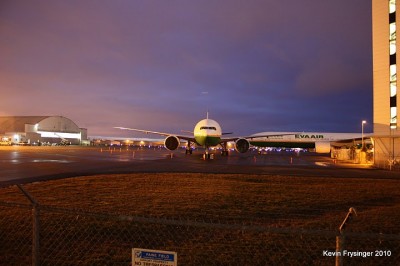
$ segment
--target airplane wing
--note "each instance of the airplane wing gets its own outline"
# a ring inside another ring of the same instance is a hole
[[[280,136],[295,135],[299,133],[279,133],[277,134],[272,134],[258,135],[244,136],[240,137],[222,138],[221,140],[222,142],[237,141],[235,140],[241,139],[252,140],[256,138],[261,138],[276,137]],[[230,132],[229,134],[231,134]]]
[[[160,132],[147,130],[138,129],[122,127],[115,127],[113,128],[124,130],[126,130],[140,132],[147,134],[154,134],[164,136],[166,137],[171,136],[176,136],[177,138],[189,141],[195,142],[195,141],[194,137],[190,136],[173,134],[171,133]]]
[[[277,133],[273,134],[257,135],[253,135],[244,137],[242,137],[247,139],[264,138],[275,137],[284,136],[293,135],[300,134],[295,132],[293,133]]]

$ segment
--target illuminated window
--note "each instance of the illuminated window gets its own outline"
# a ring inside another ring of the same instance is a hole
[[[390,81],[392,82],[397,80],[397,74],[396,65],[394,64],[395,65],[390,65]]]
[[[389,0],[389,13],[393,13],[396,12],[396,0]]]
[[[397,92],[397,82],[391,82],[390,85],[390,97],[396,96]]]
[[[390,55],[392,55],[396,53],[396,40],[391,40],[389,44],[390,44]]]
[[[41,134],[41,137],[46,138],[56,138],[81,139],[81,134],[79,133],[65,133],[57,132],[59,133],[53,132],[41,131],[37,131],[37,133]]]
[[[392,42],[392,40],[396,40],[396,23],[391,23],[389,26],[389,32],[390,36],[389,38]]]
[[[391,107],[390,110],[390,122],[391,126],[397,125],[397,107]]]
[[[397,128],[397,72],[396,55],[397,45],[396,40],[397,36],[396,31],[396,0],[389,0],[389,54],[390,58],[389,59],[390,65],[389,69],[390,77],[390,128]]]

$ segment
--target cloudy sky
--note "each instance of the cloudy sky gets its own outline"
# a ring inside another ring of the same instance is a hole
[[[359,132],[364,119],[370,122],[365,131],[372,131],[372,71],[371,0],[337,0],[333,1],[309,0],[201,0],[197,1],[179,0],[29,0],[1,0],[0,6],[0,115],[61,115],[70,118],[80,126],[88,128],[89,135],[119,136],[137,134],[132,132],[121,132],[111,127],[120,126],[178,133],[182,130],[192,130],[197,121],[204,118],[208,109],[211,117],[220,123],[224,131],[242,135],[266,131],[298,131]]]

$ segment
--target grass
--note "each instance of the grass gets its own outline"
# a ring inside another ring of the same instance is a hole
[[[335,237],[317,234],[303,235],[299,229],[323,229],[336,231],[351,206],[357,209],[358,216],[346,230],[353,232],[399,234],[400,202],[399,180],[387,179],[293,177],[283,176],[230,174],[127,174],[88,176],[28,184],[23,187],[42,205],[108,214],[113,217],[119,214],[193,221],[211,223],[204,227],[172,225],[160,223],[135,223],[93,216],[40,210],[40,265],[129,265],[132,247],[177,251],[180,265],[333,265],[335,258],[322,256],[322,250],[335,251]],[[13,265],[31,264],[32,214],[31,209],[3,207],[0,203],[0,264]],[[357,239],[348,239],[347,247],[352,250],[371,251],[377,248],[389,250],[394,254],[390,257],[382,258],[345,260],[346,265],[356,265],[360,263],[367,265],[388,265],[399,259],[399,240],[377,242],[375,238]],[[278,233],[270,231],[246,231],[234,229],[221,229],[212,225],[220,224],[261,225],[267,227],[291,229],[290,233]],[[0,202],[30,203],[16,186],[0,189]]]
[[[398,222],[400,218],[400,180],[354,178],[354,179],[278,176],[258,175],[228,174],[159,174],[135,174],[103,175],[73,178],[30,184],[23,186],[40,204],[105,213],[171,218],[179,218],[227,223],[242,223],[281,227],[329,229],[336,230],[344,218],[349,208],[354,207],[358,212],[358,216],[352,223],[352,231],[388,233],[399,233]],[[15,186],[0,190],[0,201],[28,202]]]

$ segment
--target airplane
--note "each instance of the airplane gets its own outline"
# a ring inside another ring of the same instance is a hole
[[[235,150],[240,153],[244,153],[248,151],[250,147],[249,139],[253,137],[239,137],[223,138],[222,136],[233,133],[223,133],[221,127],[217,121],[209,118],[207,112],[207,117],[196,124],[193,131],[194,132],[184,131],[193,134],[193,136],[177,135],[168,133],[153,131],[122,127],[113,127],[117,129],[147,133],[145,134],[155,134],[165,136],[164,146],[170,151],[175,150],[179,147],[181,139],[187,141],[186,150],[186,154],[192,154],[192,146],[194,143],[205,148],[204,159],[212,159],[208,148],[220,145],[222,149],[221,155],[228,156],[227,142],[235,141]],[[277,134],[270,134],[267,136],[273,136]]]
[[[207,111],[207,117],[196,124],[193,132],[185,131],[194,135],[189,136],[146,130],[122,127],[113,127],[117,129],[134,131],[149,134],[155,134],[165,136],[164,145],[167,149],[171,151],[175,150],[179,147],[181,139],[187,141],[186,150],[185,154],[192,154],[192,146],[194,143],[205,148],[204,159],[211,159],[209,148],[220,145],[222,148],[221,156],[225,156],[229,155],[226,143],[234,141],[235,145],[235,150],[240,153],[245,153],[250,149],[250,145],[258,147],[283,147],[306,148],[314,148],[317,153],[330,153],[331,144],[340,142],[361,139],[361,135],[357,133],[322,133],[288,132],[267,132],[259,133],[244,137],[239,137],[223,138],[222,136],[233,133],[223,133],[221,127],[217,121],[209,119]]]
[[[349,133],[338,133],[316,132],[274,132],[275,136],[267,136],[272,132],[261,132],[263,133],[252,134],[250,144],[257,147],[269,147],[292,148],[314,149],[316,153],[329,153],[331,150],[331,146],[337,146],[335,147],[345,146],[352,143],[359,142],[364,138],[367,143],[370,144],[370,140],[371,134]]]

